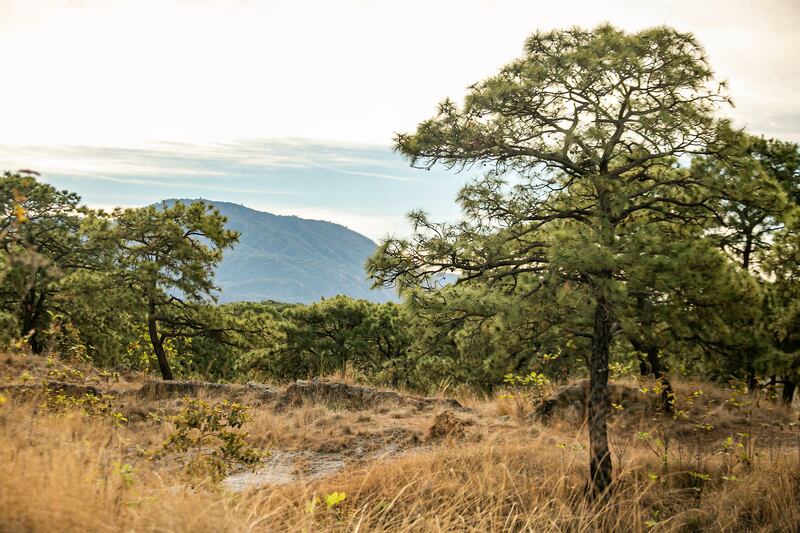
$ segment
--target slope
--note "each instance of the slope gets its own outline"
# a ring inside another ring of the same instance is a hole
[[[294,216],[283,216],[259,211],[234,203],[204,200],[213,205],[228,219],[227,227],[241,233],[239,243],[231,250],[226,250],[224,258],[217,270],[215,281],[222,290],[220,302],[273,300],[292,303],[307,303],[339,294],[381,302],[395,299],[389,290],[372,290],[364,270],[365,261],[376,250],[376,244],[366,237],[341,225],[325,221],[304,219]],[[181,199],[185,204],[195,200]]]

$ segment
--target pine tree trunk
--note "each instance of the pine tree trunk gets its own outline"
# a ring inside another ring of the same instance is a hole
[[[665,368],[662,366],[659,355],[659,349],[656,347],[649,347],[646,352],[647,356],[653,375],[656,379],[660,380],[662,389],[661,398],[662,409],[668,414],[672,414],[674,410],[674,392]]]
[[[797,386],[797,381],[784,376],[783,382],[782,403],[787,407],[792,405],[793,399]]]
[[[604,297],[600,297],[595,310],[591,360],[590,364],[590,388],[588,409],[589,413],[590,465],[591,488],[594,494],[599,496],[605,494],[611,483],[612,477],[612,463],[609,451],[607,428],[607,417],[609,405],[608,376],[608,365],[613,317],[610,306]]]
[[[155,318],[155,306],[151,299],[148,308],[148,331],[152,346],[157,358],[162,378],[170,381],[174,379],[165,351],[163,347],[163,342],[158,333],[157,322]]]
[[[32,335],[33,325],[30,317],[27,313],[23,318],[20,328],[19,332],[20,338],[24,338],[30,334],[31,336],[28,342],[31,349],[34,353],[38,353],[34,344],[33,338],[35,334],[35,331]]]
[[[640,376],[643,377],[647,377],[651,373],[649,364],[642,356],[638,356]]]
[[[753,393],[757,391],[759,387],[759,383],[758,380],[757,375],[751,364],[748,363],[748,367],[746,379],[747,381],[748,392]]]
[[[42,325],[38,324],[44,311],[44,304],[46,291],[42,290],[37,297],[35,289],[32,288],[25,297],[23,306],[24,312],[19,335],[23,338],[30,335],[28,342],[32,352],[36,354],[42,353],[45,347],[41,338],[41,331]]]

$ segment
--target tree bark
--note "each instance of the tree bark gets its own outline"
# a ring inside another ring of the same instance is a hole
[[[646,359],[639,355],[638,356],[640,376],[645,377],[651,374],[650,367]]]
[[[674,392],[665,368],[662,366],[659,355],[659,348],[651,346],[646,351],[648,361],[652,370],[653,376],[661,382],[661,390],[662,388],[661,399],[662,408],[666,414],[672,414],[674,410]]]
[[[23,317],[19,332],[21,338],[23,338],[30,334],[34,328],[30,316],[26,313]],[[35,348],[32,337],[32,335],[28,342],[33,352],[34,353],[38,353]]]
[[[653,377],[661,382],[661,403],[663,411],[668,414],[674,413],[674,392],[665,367],[660,360],[660,349],[656,346],[650,345],[639,339],[634,336],[630,336],[629,340],[634,348],[639,354],[640,372],[642,376],[652,375]]]
[[[611,307],[605,297],[599,297],[597,303],[595,311],[590,369],[590,387],[588,407],[589,417],[590,465],[591,488],[595,496],[605,495],[612,481],[612,463],[609,449],[607,427],[607,418],[609,406],[608,377],[608,365],[613,317]]]
[[[751,394],[757,391],[759,387],[759,383],[757,375],[752,365],[748,361],[747,368],[747,375],[746,377],[748,390]],[[747,358],[752,357],[748,355]]]
[[[783,381],[782,401],[783,405],[787,406],[791,406],[793,401],[794,396],[797,386],[797,381],[788,377],[784,376]]]
[[[151,298],[148,305],[148,331],[152,346],[157,358],[162,378],[170,381],[174,379],[163,345],[163,341],[159,335],[157,326],[157,322],[155,318],[155,304]]]
[[[41,339],[42,327],[39,323],[43,314],[46,292],[44,289],[37,295],[35,288],[31,288],[26,295],[23,301],[23,312],[22,323],[20,329],[20,336],[24,338],[29,335],[28,343],[33,353],[38,354],[42,353],[45,347]]]

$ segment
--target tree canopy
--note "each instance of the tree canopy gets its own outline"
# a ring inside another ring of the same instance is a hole
[[[14,317],[21,337],[26,338],[35,352],[40,352],[45,348],[44,333],[48,329],[53,313],[65,304],[57,295],[64,290],[63,279],[75,271],[97,268],[97,252],[84,239],[81,229],[81,218],[87,211],[80,203],[80,198],[74,193],[59,190],[36,179],[36,172],[20,171],[16,173],[5,172],[0,180],[0,244],[5,256],[7,269],[0,285],[0,301],[3,308]]]
[[[523,56],[502,68],[498,74],[471,86],[462,107],[447,99],[439,105],[437,116],[420,124],[415,132],[396,136],[396,148],[418,166],[429,168],[438,163],[461,169],[479,164],[487,168],[486,177],[465,187],[459,195],[464,220],[457,224],[435,224],[422,213],[412,213],[415,233],[411,239],[388,239],[368,267],[379,283],[414,287],[444,273],[458,274],[460,283],[479,278],[514,286],[522,276],[532,275],[538,280],[529,293],[570,283],[583,289],[591,301],[586,330],[574,334],[591,339],[590,374],[590,472],[596,492],[603,493],[611,482],[611,461],[607,443],[608,375],[609,347],[618,328],[616,314],[626,299],[627,271],[622,260],[635,234],[627,230],[634,223],[639,231],[648,231],[648,225],[670,221],[691,224],[713,201],[705,182],[678,163],[686,155],[714,153],[722,149],[717,109],[728,101],[721,84],[716,83],[702,49],[692,35],[661,27],[630,34],[606,25],[590,31],[579,29],[535,33],[526,42]]]
[[[131,289],[141,300],[146,316],[148,334],[164,379],[174,379],[164,349],[165,339],[224,333],[225,328],[212,326],[213,317],[198,305],[214,299],[213,268],[222,260],[222,250],[233,245],[239,237],[237,233],[224,229],[225,219],[212,207],[202,202],[196,202],[190,205],[177,202],[172,205],[165,204],[136,209],[118,209],[113,212],[110,223],[102,218],[96,219],[94,230],[99,239],[112,239],[116,248],[114,277],[118,282]]]

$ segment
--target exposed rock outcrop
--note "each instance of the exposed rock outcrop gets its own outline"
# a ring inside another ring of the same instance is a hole
[[[465,435],[466,428],[474,424],[474,421],[464,418],[449,410],[444,410],[435,417],[433,425],[429,428],[428,437],[429,441],[445,438],[463,438]]]
[[[143,400],[154,401],[188,397],[198,397],[221,398],[258,404],[277,400],[278,409],[299,404],[309,401],[320,402],[346,409],[365,410],[380,404],[391,404],[399,406],[409,406],[419,410],[438,408],[468,411],[455,399],[422,397],[371,387],[319,380],[297,381],[282,390],[266,384],[250,383],[243,385],[196,381],[173,381],[153,380],[145,383],[138,388],[102,390],[96,386],[55,381],[2,385],[0,390],[10,394],[19,393],[29,394],[47,391],[57,391],[72,396],[81,396],[87,394],[120,398],[131,396]]]
[[[77,397],[87,395],[102,396],[102,392],[99,388],[89,385],[83,385],[51,380],[37,383],[11,384],[0,386],[0,391],[11,394],[18,393],[27,394],[45,391],[61,393],[68,396]]]
[[[137,396],[144,399],[159,400],[180,397],[195,397],[200,395],[211,396],[217,396],[224,395],[230,397],[238,397],[246,395],[254,396],[257,401],[268,401],[274,399],[279,393],[278,389],[262,384],[250,383],[244,385],[194,381],[165,381],[159,380],[147,382],[138,389]]]
[[[340,406],[346,409],[366,409],[382,403],[392,403],[398,405],[409,405],[421,409],[436,407],[464,410],[464,408],[457,400],[420,397],[402,394],[394,391],[387,391],[365,386],[353,385],[337,382],[330,382],[319,380],[299,380],[287,387],[279,403],[281,407],[300,404],[306,401],[319,401]]]
[[[576,424],[581,424],[586,421],[588,414],[589,380],[582,380],[575,383],[559,387],[554,394],[542,401],[529,415],[530,420],[546,423],[555,419],[563,420]],[[648,395],[642,392],[639,388],[623,384],[609,383],[610,403],[628,411],[635,410],[647,412],[658,410],[660,405],[660,396]]]

